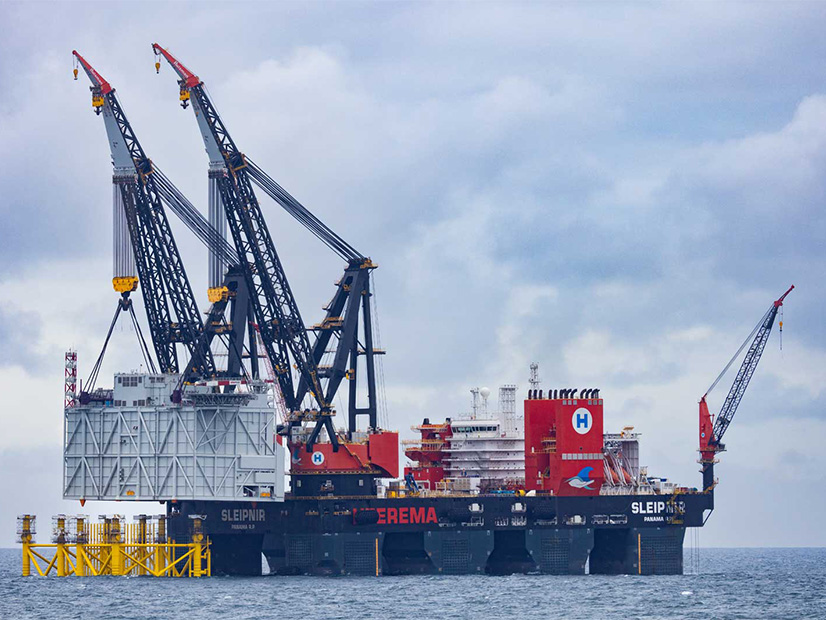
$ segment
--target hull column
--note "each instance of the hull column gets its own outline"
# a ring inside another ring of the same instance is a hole
[[[591,528],[581,529],[527,529],[526,534],[526,547],[536,565],[541,573],[561,575],[584,575],[586,564],[594,544],[594,532]]]
[[[263,537],[259,535],[238,534],[220,535],[209,536],[212,558],[212,575],[257,576],[262,575],[262,543]]]
[[[610,530],[598,530],[595,535],[594,548],[591,554],[590,567],[590,574],[631,574],[654,575],[674,575],[683,573],[683,546],[685,527],[672,527],[663,528],[634,528]]]
[[[382,574],[383,561],[382,554],[383,533],[337,533],[300,534],[284,535],[270,534],[265,537],[263,552],[270,568],[271,573],[279,575],[296,575],[305,574],[321,576],[328,575],[359,575],[366,576]]]
[[[458,530],[448,531],[432,530],[424,533],[424,548],[437,573],[446,574],[465,574],[484,573],[489,558],[494,548],[494,541],[493,530]]]

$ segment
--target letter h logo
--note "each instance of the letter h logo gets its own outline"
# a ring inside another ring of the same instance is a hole
[[[592,425],[592,416],[589,410],[583,407],[581,407],[574,411],[572,418],[572,425],[575,431],[579,434],[584,434],[588,433]]]

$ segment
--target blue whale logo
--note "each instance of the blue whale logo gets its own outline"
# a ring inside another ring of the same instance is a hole
[[[595,468],[588,466],[582,468],[577,475],[565,481],[574,488],[583,489],[591,489],[594,482],[595,481],[590,479],[590,473]]]

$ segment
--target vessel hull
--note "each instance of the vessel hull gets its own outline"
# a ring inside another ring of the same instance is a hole
[[[288,498],[283,502],[220,502],[186,501],[169,504],[170,529],[179,540],[187,536],[188,514],[206,515],[205,530],[213,542],[213,573],[252,575],[261,573],[261,552],[266,557],[271,573],[285,575],[509,574],[514,573],[579,574],[682,574],[682,544],[686,527],[700,527],[713,502],[711,494],[692,493],[683,495],[625,495],[586,497],[520,497],[512,495],[380,498],[370,497]]]

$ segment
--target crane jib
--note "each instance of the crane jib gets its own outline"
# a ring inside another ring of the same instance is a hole
[[[197,367],[207,373],[215,373],[215,367],[211,352],[202,353],[197,350],[196,343],[203,328],[201,316],[188,278],[161,200],[161,195],[153,174],[142,174],[137,182],[131,186],[134,190],[133,195],[137,212],[144,223],[140,236],[146,248],[150,250],[151,262],[150,269],[158,275],[149,278],[155,285],[150,289],[144,288],[144,299],[149,296],[165,298],[176,316],[174,321],[167,315],[163,323],[150,330],[163,340],[162,344],[170,353],[174,352],[176,343],[180,342],[188,349],[190,356],[199,357]],[[109,93],[107,99],[114,112],[125,141],[138,171],[151,170],[151,162],[146,156],[113,93]],[[162,368],[162,372],[178,372],[177,361],[173,355],[174,363],[167,368]]]
[[[245,270],[261,343],[270,361],[286,405],[290,410],[290,428],[307,420],[316,420],[316,425],[306,444],[309,451],[324,426],[336,448],[336,433],[329,418],[336,391],[346,377],[349,381],[349,431],[356,431],[356,416],[369,416],[369,428],[377,428],[377,399],[374,355],[384,352],[373,347],[373,333],[370,275],[376,265],[334,232],[238,149],[206,92],[203,82],[166,50],[153,43],[154,54],[164,57],[179,76],[181,106],[185,108],[191,104],[210,160],[210,170],[221,168],[226,174],[210,176],[217,186],[238,257],[238,263]],[[312,327],[316,342],[310,347],[309,338],[253,189],[254,183],[296,220],[347,262],[344,276],[340,279],[334,299],[325,309],[327,314],[321,324]],[[368,403],[366,407],[358,407],[356,395],[359,358],[365,361]],[[330,366],[318,367],[330,341],[335,343],[334,363]],[[299,410],[307,394],[318,404],[319,412]],[[298,371],[298,386],[293,385],[292,367]],[[359,323],[363,330],[359,338]]]
[[[203,329],[202,319],[161,200],[161,192],[157,184],[151,162],[141,146],[115,94],[115,90],[78,53],[74,52],[93,85],[93,107],[96,113],[103,115],[115,167],[114,182],[120,195],[140,283],[152,340],[160,372],[178,373],[177,344],[182,344],[187,348],[199,371],[214,372],[214,362],[211,351],[200,352],[195,345]]]
[[[714,466],[717,461],[716,454],[725,450],[722,440],[737,410],[764,351],[778,312],[785,298],[795,287],[791,286],[781,297],[774,302],[700,400],[699,407],[699,430],[700,450],[703,479],[703,492],[709,494],[711,501],[709,508],[713,508],[713,492],[717,482],[714,476]],[[718,415],[714,419],[710,414],[706,398],[722,378],[748,344],[748,349]]]
[[[200,84],[190,89],[191,97],[195,99],[210,128],[212,136],[224,158],[230,174],[218,181],[230,231],[238,254],[239,261],[245,268],[250,290],[254,292],[254,306],[256,317],[266,349],[276,371],[276,375],[288,406],[293,412],[300,408],[301,403],[295,401],[295,391],[290,370],[290,354],[302,378],[312,387],[311,391],[321,411],[330,411],[319,382],[317,365],[313,359],[306,330],[250,181],[242,154],[238,150],[205,92]]]
[[[716,416],[709,445],[714,446],[720,446],[724,435],[730,424],[736,412],[763,353],[779,310],[785,298],[795,287],[791,286],[779,299],[775,301],[740,348],[709,389],[706,395],[715,387],[722,377],[751,339],[751,343],[718,415]]]

